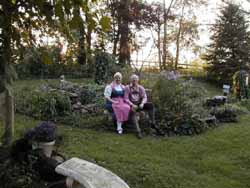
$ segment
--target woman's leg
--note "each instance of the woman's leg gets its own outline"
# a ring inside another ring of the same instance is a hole
[[[117,121],[117,130],[118,134],[122,134],[123,132],[122,126],[122,122]]]

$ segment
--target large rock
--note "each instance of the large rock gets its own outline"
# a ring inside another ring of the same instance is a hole
[[[56,172],[63,175],[71,178],[83,185],[86,188],[129,188],[129,186],[119,177],[110,171],[102,167],[84,160],[77,158],[73,158],[56,167]]]

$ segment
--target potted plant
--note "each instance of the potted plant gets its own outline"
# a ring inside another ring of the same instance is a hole
[[[56,127],[54,123],[49,121],[46,121],[39,123],[37,126],[32,129],[31,129],[26,133],[25,137],[32,141],[32,145],[33,149],[40,148],[42,149],[44,153],[47,157],[51,157],[51,153],[52,153],[55,142],[56,134]]]

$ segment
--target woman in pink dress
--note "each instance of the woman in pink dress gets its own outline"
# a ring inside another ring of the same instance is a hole
[[[114,81],[105,88],[104,95],[107,100],[107,102],[105,106],[107,110],[115,112],[114,113],[116,118],[117,124],[117,128],[118,134],[122,134],[123,132],[122,126],[123,122],[127,121],[129,116],[130,108],[129,104],[126,102],[124,98],[125,86],[121,84],[122,78],[122,77],[121,73],[118,72],[114,74]]]

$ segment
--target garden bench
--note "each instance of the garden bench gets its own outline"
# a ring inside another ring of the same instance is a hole
[[[56,172],[65,176],[68,177],[66,182],[71,182],[68,180],[73,180],[71,185],[68,187],[77,188],[129,188],[129,186],[119,177],[110,171],[96,164],[77,158],[72,158],[61,164],[56,167]]]
[[[134,124],[140,124],[141,121],[142,120],[146,120],[147,123],[149,118],[148,115],[149,114],[145,111],[139,111],[141,112],[136,112],[135,116],[137,117],[133,119],[131,115],[130,115],[128,123],[130,125],[128,129],[135,128]],[[110,112],[107,110],[105,108],[103,114],[105,115],[105,119],[109,122],[111,121],[114,122],[114,115]],[[150,89],[145,89],[145,90],[147,94],[148,102],[151,103],[152,101],[152,90]],[[133,127],[130,126],[133,125]],[[142,127],[140,125],[138,126]]]

